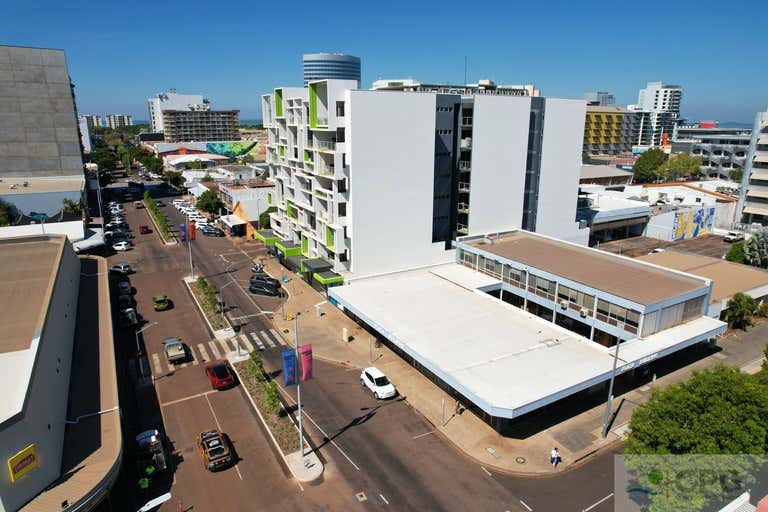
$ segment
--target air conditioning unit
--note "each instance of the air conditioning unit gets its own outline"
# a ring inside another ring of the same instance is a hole
[[[569,302],[565,300],[561,300],[559,303],[561,308],[563,309],[567,309],[568,307]]]
[[[585,317],[589,316],[589,310],[585,308],[581,308],[580,311],[580,315],[581,317]]]

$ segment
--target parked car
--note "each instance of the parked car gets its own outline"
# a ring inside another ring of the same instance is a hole
[[[166,206],[164,202],[163,201],[158,199],[158,200],[155,201],[156,206],[158,207],[162,207]]]
[[[197,437],[197,443],[200,450],[204,467],[210,471],[215,471],[229,467],[234,462],[234,458],[228,442],[224,435],[218,429],[215,429],[200,433]]]
[[[127,308],[120,311],[120,315],[119,319],[122,326],[126,327],[135,326],[138,322],[138,316],[134,308]]]
[[[151,231],[148,225],[141,225],[139,228],[140,235],[141,234],[147,234],[151,233]]]
[[[208,225],[204,225],[200,228],[203,235],[208,236],[222,237],[226,235],[221,229]]]
[[[233,385],[234,385],[234,377],[226,361],[220,360],[211,363],[205,366],[204,370],[211,383],[213,388],[218,390],[225,389]]]
[[[176,364],[184,362],[187,358],[185,346],[177,337],[164,339],[162,343],[164,347],[165,356],[169,363]]]
[[[249,287],[249,291],[252,293],[257,294],[269,296],[278,296],[279,292],[277,288],[267,283],[259,282],[254,283],[252,282]]]
[[[152,429],[140,433],[136,438],[138,447],[137,460],[139,467],[144,468],[150,466],[154,467],[156,472],[162,471],[167,468],[166,453],[166,446],[167,442],[164,442],[165,437],[156,429]]]
[[[132,248],[132,244],[128,241],[127,240],[123,240],[114,244],[112,247],[115,251],[127,251],[131,249]]]
[[[280,281],[264,273],[251,274],[250,281],[251,284],[258,283],[263,283],[277,289],[281,287]]]
[[[745,235],[742,233],[737,232],[733,231],[730,231],[725,235],[724,240],[727,242],[732,243],[741,241],[745,240]]]
[[[114,221],[108,222],[105,226],[105,228],[109,230],[113,230],[125,227],[128,225],[124,222],[116,221],[112,220]]]
[[[362,387],[367,387],[373,394],[374,398],[381,399],[391,398],[396,396],[397,392],[395,388],[381,371],[375,367],[368,367],[361,372],[360,381]]]
[[[135,301],[132,295],[118,295],[118,305],[120,309],[125,309],[135,307]]]
[[[134,207],[137,209],[141,209],[144,208],[144,203],[141,201],[135,201],[134,203]]]
[[[167,296],[163,294],[159,294],[152,297],[153,302],[153,309],[156,311],[163,311],[169,309],[170,305],[170,302]]]
[[[116,273],[127,275],[131,273],[132,271],[130,264],[123,262],[119,262],[110,267],[110,270]]]
[[[132,287],[129,281],[119,281],[116,286],[117,288],[118,294],[132,294]]]

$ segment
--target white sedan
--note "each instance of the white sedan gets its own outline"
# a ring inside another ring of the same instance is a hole
[[[130,250],[132,246],[130,242],[126,241],[122,241],[113,245],[112,248],[116,251],[126,251]]]
[[[360,381],[362,387],[367,387],[373,394],[374,398],[379,399],[384,399],[391,398],[397,395],[397,391],[384,374],[378,369],[374,367],[368,367],[361,372]]]

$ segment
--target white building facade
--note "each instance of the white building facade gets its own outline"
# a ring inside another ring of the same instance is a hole
[[[200,110],[205,111],[210,110],[210,102],[201,95],[197,94],[178,94],[173,89],[169,92],[158,93],[155,97],[148,99],[149,118],[152,132],[163,132],[163,110],[170,110],[195,111]]]
[[[768,111],[764,112],[759,112],[756,116],[745,164],[745,168],[741,184],[737,215],[743,223],[757,223],[768,226]]]
[[[641,124],[647,124],[646,130],[640,129],[638,145],[658,146],[662,144],[665,134],[671,140],[675,127],[680,121],[680,107],[682,96],[682,88],[677,85],[673,85],[660,82],[649,82],[645,88],[639,91],[638,102],[634,109],[647,113],[641,120]]]
[[[310,83],[308,88],[279,88],[263,97],[264,124],[268,131],[267,163],[276,185],[273,204],[278,210],[271,214],[272,228],[285,242],[295,242],[304,257],[327,259],[336,271],[364,275],[444,262],[453,259],[452,242],[459,236],[521,227],[585,244],[589,231],[578,228],[575,218],[585,111],[584,101],[521,96],[443,94],[431,92],[372,91],[357,90],[355,80],[323,80]]]
[[[107,127],[114,129],[133,125],[132,116],[125,114],[107,114],[105,117]]]
[[[85,116],[80,115],[78,118],[78,125],[80,132],[80,137],[82,146],[84,151],[88,153],[92,151],[92,146],[90,128],[89,124]]]
[[[84,118],[86,123],[89,128],[99,127],[103,126],[102,119],[100,115],[85,114],[79,117]]]

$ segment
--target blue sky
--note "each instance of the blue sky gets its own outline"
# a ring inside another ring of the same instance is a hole
[[[756,111],[768,108],[768,28],[768,1],[673,0],[636,2],[574,1],[553,2],[487,1],[426,1],[202,2],[198,0],[154,2],[67,1],[24,2],[11,0],[0,15],[0,43],[65,49],[81,113],[125,112],[146,120],[146,98],[174,86],[179,92],[203,92],[217,108],[239,108],[243,119],[259,117],[260,95],[279,85],[302,85],[301,53],[326,51],[351,53],[362,58],[364,88],[377,78],[410,77],[438,83],[463,81],[465,55],[469,61],[468,81],[489,78],[501,83],[534,83],[546,96],[579,97],[588,90],[610,90],[619,104],[636,103],[638,90],[649,81],[663,81],[684,86],[683,115],[693,120],[710,118],[751,123]]]

